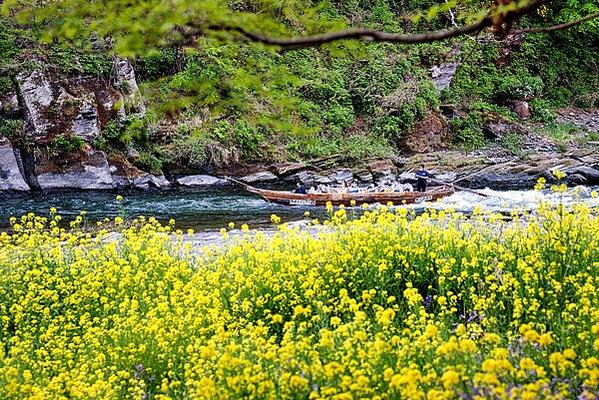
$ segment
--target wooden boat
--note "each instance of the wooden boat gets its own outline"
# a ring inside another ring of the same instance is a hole
[[[453,186],[449,185],[434,187],[424,192],[396,192],[326,193],[302,194],[298,193],[257,188],[227,176],[226,179],[244,187],[247,191],[258,195],[270,202],[292,206],[324,206],[329,202],[336,206],[340,205],[351,206],[355,201],[355,205],[369,204],[374,203],[387,204],[391,202],[395,205],[419,203],[436,200],[453,194],[454,190]]]

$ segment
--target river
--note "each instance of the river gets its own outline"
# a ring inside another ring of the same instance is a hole
[[[310,212],[310,218],[322,218],[326,216],[324,208],[308,207],[290,207],[268,203],[259,197],[245,192],[235,187],[225,187],[216,189],[191,191],[187,190],[178,190],[158,192],[131,192],[121,194],[124,198],[122,202],[116,202],[116,193],[104,192],[80,192],[41,194],[9,197],[0,200],[0,230],[9,227],[9,218],[31,212],[41,215],[47,215],[51,207],[55,207],[60,215],[67,219],[72,219],[82,211],[86,211],[88,220],[96,220],[108,217],[112,218],[123,214],[128,217],[143,216],[154,216],[165,222],[172,218],[177,221],[177,226],[184,229],[192,228],[198,231],[215,231],[233,221],[239,224],[248,224],[250,228],[266,228],[272,225],[270,219],[272,214],[279,215],[284,223],[306,219],[305,212]],[[495,191],[488,189],[480,191],[490,196],[485,198],[472,193],[458,192],[433,204],[408,206],[419,211],[427,207],[438,209],[453,209],[469,214],[476,206],[508,214],[512,210],[531,210],[544,199],[555,203],[561,201],[568,204],[576,200],[582,201],[593,207],[599,207],[599,198],[592,198],[591,194],[597,187],[579,187],[569,190],[564,194],[558,194],[547,191]]]

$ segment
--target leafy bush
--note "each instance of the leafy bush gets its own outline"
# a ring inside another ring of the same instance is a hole
[[[504,99],[531,99],[541,93],[543,89],[543,83],[541,78],[537,76],[517,76],[511,75],[501,77],[497,87],[497,96]]]
[[[397,141],[402,137],[401,133],[405,123],[400,117],[392,115],[388,115],[375,119],[372,131],[377,135],[388,138],[392,140]],[[409,107],[404,115],[404,118],[409,112]],[[407,117],[411,120],[412,118],[412,114]]]
[[[163,163],[163,161],[157,157],[150,151],[146,150],[141,150],[138,158],[134,161],[134,165],[145,171],[149,172],[153,174],[160,174]]]
[[[143,147],[152,143],[151,138],[153,129],[152,125],[155,117],[150,111],[145,117],[141,118],[138,116],[130,116],[124,123],[117,120],[112,120],[107,123],[102,130],[101,135],[94,141],[94,145],[98,148],[105,151],[122,151],[135,144]]]
[[[514,114],[506,108],[485,102],[481,101],[477,101],[470,104],[466,117],[454,118],[449,122],[454,132],[454,142],[466,149],[472,150],[484,146],[486,140],[483,129],[486,123],[499,119],[503,119],[509,121],[514,121],[516,118]]]
[[[513,155],[520,157],[524,154],[523,146],[524,140],[523,136],[519,133],[509,132],[501,138],[501,144],[507,151]]]
[[[0,137],[4,137],[13,143],[17,145],[25,145],[27,139],[24,134],[24,122],[21,120],[0,118]]]
[[[136,74],[140,80],[155,80],[179,71],[176,71],[177,67],[176,63],[179,56],[177,52],[181,50],[173,48],[163,48],[146,54],[139,57],[136,63]]]
[[[48,148],[51,154],[55,156],[65,155],[69,155],[83,149],[85,145],[85,141],[81,138],[77,136],[73,135],[59,135],[54,138]]]
[[[467,150],[473,150],[481,147],[485,145],[486,140],[485,136],[482,130],[473,124],[469,126],[469,122],[466,122],[466,126],[462,126],[461,123],[452,123],[455,132],[454,139],[455,143]]]
[[[10,77],[0,77],[0,96],[1,96],[10,92],[14,90],[14,85]]]
[[[206,136],[199,130],[195,130],[192,134],[184,133],[178,134],[173,140],[172,145],[168,147],[167,154],[172,161],[183,163],[197,167],[205,164],[208,160],[206,149],[207,144],[211,142],[211,139]]]
[[[556,115],[553,111],[549,101],[537,98],[534,98],[530,103],[532,111],[532,116],[534,121],[546,123],[554,122],[556,119]]]
[[[246,155],[250,157],[255,156],[260,144],[266,139],[262,132],[263,129],[253,126],[246,121],[240,119],[235,125],[232,134],[234,140]]]
[[[350,107],[345,107],[335,104],[328,107],[328,110],[325,111],[323,116],[326,122],[331,133],[336,134],[334,135],[340,134],[354,123],[355,117],[354,110]]]

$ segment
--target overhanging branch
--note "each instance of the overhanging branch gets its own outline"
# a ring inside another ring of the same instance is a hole
[[[468,25],[430,32],[411,34],[390,33],[373,29],[354,29],[290,38],[278,38],[252,31],[240,26],[191,24],[177,30],[182,37],[182,42],[193,45],[196,38],[208,32],[226,32],[238,35],[242,38],[251,41],[279,47],[285,50],[299,49],[310,47],[317,47],[340,40],[358,40],[410,44],[431,42],[444,40],[464,35],[475,34],[489,28],[498,35],[517,34],[543,32],[548,32],[565,29],[599,17],[599,13],[595,13],[567,23],[548,27],[532,28],[527,28],[515,30],[511,29],[513,22],[537,10],[547,0],[531,0],[519,8],[495,15],[491,11],[479,21]]]
[[[553,32],[551,31],[563,30],[583,23],[594,19],[599,17],[599,12],[591,14],[576,20],[561,24],[547,27],[530,28],[526,28],[512,31],[513,34],[534,33]]]
[[[240,27],[210,27],[218,29],[212,29],[238,33],[252,41],[269,45],[278,46],[287,49],[296,49],[310,47],[316,47],[333,42],[341,40],[354,39],[369,41],[400,43],[421,43],[437,41],[478,32],[492,25],[491,19],[486,18],[476,23],[462,27],[438,31],[416,34],[399,34],[391,33],[370,29],[355,29],[315,35],[293,38],[276,38],[248,31]]]
[[[500,19],[490,13],[478,22],[465,26],[430,32],[415,34],[404,34],[392,33],[371,29],[354,29],[293,38],[277,38],[250,31],[240,26],[209,26],[208,29],[212,31],[220,31],[237,33],[249,40],[286,49],[296,49],[310,47],[315,47],[341,40],[354,39],[368,41],[399,43],[409,44],[439,41],[468,34],[474,34],[492,26],[498,32],[503,30],[502,24],[506,24],[534,11],[543,4],[546,0],[531,0],[523,6],[503,13]],[[202,27],[196,25],[194,28],[203,31]]]

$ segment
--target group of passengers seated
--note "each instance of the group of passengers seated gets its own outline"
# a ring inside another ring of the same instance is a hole
[[[293,191],[296,193],[309,194],[326,193],[385,193],[396,192],[394,193],[410,192],[414,191],[413,186],[409,183],[402,184],[400,181],[386,180],[382,181],[378,184],[371,184],[366,187],[359,187],[357,181],[353,180],[349,185],[344,181],[340,186],[334,186],[319,184],[316,186],[311,186],[307,191],[303,184],[297,183],[296,189]]]

